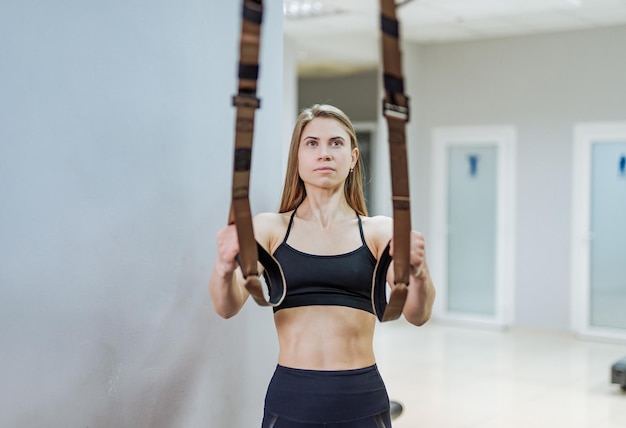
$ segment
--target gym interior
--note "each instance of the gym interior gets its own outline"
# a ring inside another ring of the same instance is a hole
[[[229,219],[237,55],[241,2],[219,1],[47,2],[28,0],[0,4],[0,197],[0,374],[0,427],[56,427],[247,428],[259,426],[266,385],[276,365],[277,345],[270,311],[249,301],[238,316],[225,321],[215,314],[206,287],[216,254],[215,234]],[[612,365],[626,356],[626,109],[626,20],[594,28],[446,42],[403,44],[404,78],[411,101],[411,119],[407,126],[413,228],[425,233],[428,257],[438,295],[432,321],[416,330],[401,320],[379,324],[375,344],[379,365],[391,397],[405,406],[393,427],[521,427],[614,428],[626,426],[626,395],[611,377]],[[318,73],[301,69],[298,41],[287,31],[283,11],[268,1],[263,23],[262,46],[250,196],[253,213],[277,210],[292,126],[299,109],[314,103],[331,103],[343,109],[356,124],[367,164],[366,200],[371,214],[391,215],[389,164],[379,68]]]

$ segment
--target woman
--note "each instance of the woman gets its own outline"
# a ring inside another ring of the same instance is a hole
[[[316,105],[300,113],[293,132],[285,181],[279,213],[262,213],[253,218],[256,240],[281,263],[287,284],[287,294],[280,306],[273,309],[279,344],[278,365],[267,391],[263,428],[333,427],[342,428],[391,427],[387,392],[377,369],[373,348],[375,317],[371,300],[372,277],[377,260],[392,237],[392,219],[384,216],[367,217],[361,182],[361,168],[355,131],[348,117],[337,108],[327,105]],[[235,227],[231,224],[218,232],[218,255],[209,288],[216,313],[225,318],[233,317],[242,307],[249,296],[235,258],[239,251]],[[430,318],[435,292],[426,264],[424,239],[420,233],[412,231],[410,259],[412,275],[403,315],[412,324],[421,326]],[[388,282],[393,284],[393,268],[389,268]]]

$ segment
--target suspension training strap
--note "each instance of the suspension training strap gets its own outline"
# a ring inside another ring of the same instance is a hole
[[[388,245],[377,264],[373,280],[373,301],[376,314],[380,321],[396,320],[402,313],[408,291],[410,268],[410,239],[411,223],[409,185],[405,126],[409,119],[408,97],[404,92],[399,34],[399,23],[396,17],[396,7],[395,0],[380,0],[383,61],[383,75],[385,94],[383,101],[383,114],[387,121],[391,169],[393,213],[394,281],[388,303],[386,293],[386,273],[391,262]]]
[[[228,224],[235,224],[237,230],[240,250],[238,260],[246,282],[245,286],[257,303],[263,306],[278,306],[285,296],[285,282],[282,270],[278,262],[255,240],[254,236],[249,198],[249,190],[255,110],[260,107],[260,101],[256,95],[259,64],[259,50],[263,7],[262,0],[244,0],[239,53],[240,57],[238,75],[238,94],[233,97],[233,104],[236,108],[235,144],[231,207]],[[269,298],[265,297],[263,286],[259,278],[258,261],[265,267],[263,273],[269,292]]]

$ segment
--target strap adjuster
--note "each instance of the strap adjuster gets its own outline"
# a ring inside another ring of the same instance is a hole
[[[408,105],[409,97],[403,94],[399,94],[391,93],[389,96],[384,98],[382,107],[383,111],[383,115],[389,118],[394,118],[402,120],[409,123],[410,115],[410,110]],[[398,104],[396,100],[397,95],[401,95],[406,101],[406,106]]]
[[[233,106],[238,107],[245,107],[259,109],[261,100],[253,93],[240,92],[233,96],[232,100]]]

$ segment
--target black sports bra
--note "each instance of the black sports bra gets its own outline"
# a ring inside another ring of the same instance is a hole
[[[335,255],[313,255],[302,252],[290,246],[287,242],[295,214],[295,209],[292,215],[283,241],[275,251],[273,255],[282,267],[286,283],[286,294],[282,303],[278,306],[273,308],[275,312],[281,309],[314,305],[346,306],[374,313],[372,305],[372,280],[376,262],[375,258],[366,244],[363,232],[361,218],[357,215],[362,245],[358,248],[347,253]]]

